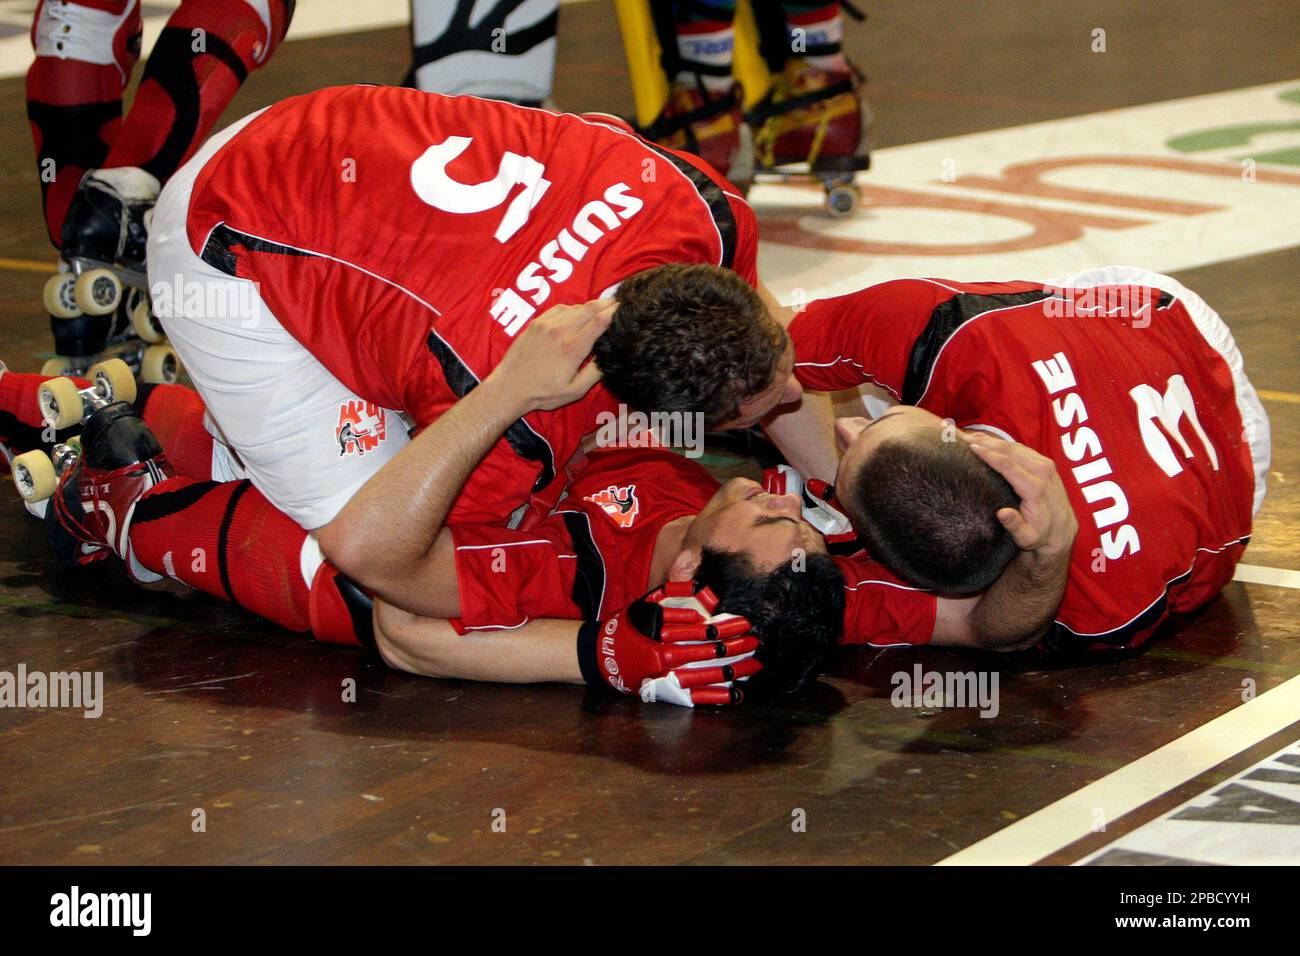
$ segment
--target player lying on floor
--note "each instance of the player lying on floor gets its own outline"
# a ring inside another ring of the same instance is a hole
[[[845,640],[884,644],[926,643],[942,596],[972,595],[1012,576],[1026,626],[1015,640],[981,643],[1006,649],[1036,644],[1065,651],[1140,647],[1171,613],[1190,612],[1216,596],[1229,580],[1251,534],[1253,516],[1262,502],[1270,456],[1269,424],[1227,326],[1201,298],[1169,277],[1129,267],[1107,267],[1057,282],[965,282],[907,278],[812,303],[798,315],[786,314],[797,352],[796,372],[807,389],[838,390],[874,382],[902,403],[874,419],[842,419],[836,424],[845,451],[837,476],[838,496],[867,549],[844,569],[851,586]],[[1036,553],[1016,549],[1022,521],[1011,512],[1019,497],[1062,481],[1079,530],[1071,546],[1068,526],[1050,532],[1054,544]],[[1025,443],[1047,459],[1009,469],[1004,438]]]
[[[379,648],[389,662],[420,673],[488,680],[582,680],[677,703],[738,701],[737,680],[752,680],[751,691],[774,693],[795,688],[815,674],[842,625],[843,581],[817,532],[802,519],[797,495],[774,496],[742,478],[720,486],[696,465],[664,449],[600,450],[572,466],[561,506],[531,513],[518,530],[482,525],[441,526],[468,475],[511,421],[578,396],[598,377],[585,357],[610,315],[598,304],[553,310],[526,330],[495,371],[419,436],[357,493],[323,533],[354,541],[350,526],[379,521],[384,544],[374,550],[340,548],[348,569],[382,580],[400,577],[416,583],[428,616],[417,618],[378,602]],[[144,395],[143,416],[163,445],[122,404],[94,413],[84,429],[82,459],[44,515],[60,553],[91,549],[93,556],[128,555],[133,564],[232,601],[295,630],[311,628],[322,641],[370,644],[371,599],[323,561],[314,539],[284,515],[241,511],[249,482],[209,482],[213,443],[203,426],[204,406],[191,391],[161,385]],[[722,604],[706,608],[718,635],[698,644],[669,644],[623,611],[648,589],[694,581],[710,588]],[[34,414],[39,376],[0,373],[0,432],[14,449],[40,442]],[[79,507],[90,488],[94,515],[115,514],[126,518],[94,526]],[[155,479],[168,460],[181,477]],[[128,461],[105,458],[123,447],[134,450]],[[683,659],[701,666],[682,671]]]

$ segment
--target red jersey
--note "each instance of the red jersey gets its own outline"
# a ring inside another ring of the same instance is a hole
[[[610,449],[594,453],[565,489],[565,497],[550,513],[525,520],[517,530],[481,525],[452,525],[461,608],[458,630],[514,628],[536,618],[601,619],[639,598],[650,589],[650,567],[659,530],[674,519],[698,514],[718,489],[718,483],[698,465],[668,450],[652,449]]]
[[[960,428],[980,427],[1020,442],[1054,460],[1080,523],[1065,594],[1048,646],[1132,646],[1145,640],[1168,613],[1193,610],[1226,585],[1251,533],[1254,473],[1229,366],[1207,341],[1182,303],[1157,287],[1119,286],[1063,289],[1032,282],[962,283],[931,279],[907,279],[883,283],[852,294],[811,303],[789,326],[797,356],[796,375],[811,390],[840,390],[873,381],[901,400],[954,420]],[[875,597],[866,604],[851,590],[846,640],[875,643],[926,643],[933,630],[934,596],[909,589],[863,556],[859,568],[845,567],[849,580],[887,580],[864,588]],[[881,601],[894,605],[889,615],[878,614]]]
[[[635,272],[672,261],[727,266],[756,285],[756,225],[749,205],[696,158],[648,143],[612,118],[600,121],[468,97],[450,97],[393,87],[352,86],[328,89],[283,101],[259,114],[212,157],[195,181],[187,224],[190,246],[211,266],[254,282],[278,321],[348,388],[367,401],[408,413],[419,427],[429,424],[490,372],[527,322],[551,306],[595,299]],[[562,468],[600,412],[617,406],[600,385],[583,400],[556,411],[532,413],[514,424],[469,480],[451,516],[459,520],[501,519]]]

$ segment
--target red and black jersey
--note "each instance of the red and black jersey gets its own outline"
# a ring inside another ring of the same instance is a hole
[[[393,87],[352,86],[328,89],[283,101],[257,116],[214,155],[196,179],[188,215],[188,241],[204,261],[228,274],[253,280],[278,321],[346,386],[366,401],[407,412],[419,427],[430,423],[488,374],[530,319],[556,304],[580,303],[603,295],[633,273],[668,262],[707,263],[731,268],[755,285],[757,233],[752,210],[736,192],[695,158],[645,141],[611,118],[605,121],[467,97],[450,97]],[[451,516],[456,520],[501,518],[556,475],[600,412],[617,405],[599,385],[582,401],[555,411],[533,413],[516,422],[471,477]]]
[[[1227,583],[1251,533],[1254,473],[1229,366],[1207,340],[1181,302],[1162,289],[1139,286],[1060,288],[1033,282],[964,283],[933,279],[904,279],[812,303],[789,326],[797,356],[796,374],[807,388],[831,391],[874,382],[905,403],[918,405],[965,428],[982,428],[1028,445],[1055,461],[1080,523],[1065,596],[1049,645],[1129,647],[1145,640],[1169,612],[1193,610]],[[852,607],[857,597],[851,592],[847,639],[877,643],[929,641],[923,592],[899,591],[900,581],[868,587],[871,594],[893,591],[908,608],[892,616]],[[849,577],[878,581],[880,567],[872,563]]]
[[[459,630],[514,628],[539,617],[598,620],[636,600],[650,589],[650,568],[658,534],[669,521],[698,514],[718,489],[718,483],[696,464],[665,449],[612,449],[593,453],[567,485],[563,499],[549,513],[527,517],[518,529],[462,524],[452,524],[461,607]]]

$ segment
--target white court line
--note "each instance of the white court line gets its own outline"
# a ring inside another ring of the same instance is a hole
[[[1300,720],[1300,676],[1297,676],[1127,765],[935,864],[940,865],[1029,865],[1091,833],[1098,819],[1108,824]]]
[[[943,860],[935,865],[1012,865],[1033,863],[1091,832],[1099,809],[1110,822],[1299,719],[1300,715],[1300,677],[1297,677],[1082,789]],[[1243,582],[1300,589],[1300,571],[1239,564],[1233,579]],[[1281,709],[1272,696],[1284,691]],[[1267,709],[1250,708],[1270,698]],[[1247,732],[1254,734],[1245,743]]]
[[[1234,580],[1243,582],[1300,589],[1300,571],[1272,568],[1242,564],[1238,564],[1235,571]]]

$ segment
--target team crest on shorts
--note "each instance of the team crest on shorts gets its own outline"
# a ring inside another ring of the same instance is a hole
[[[384,409],[374,403],[354,399],[342,403],[335,435],[341,457],[351,454],[362,456],[376,449],[386,437],[386,422]]]
[[[631,484],[623,487],[612,486],[588,496],[585,496],[583,500],[596,504],[618,527],[626,529],[632,527],[639,513],[639,501],[635,492],[635,485]]]

